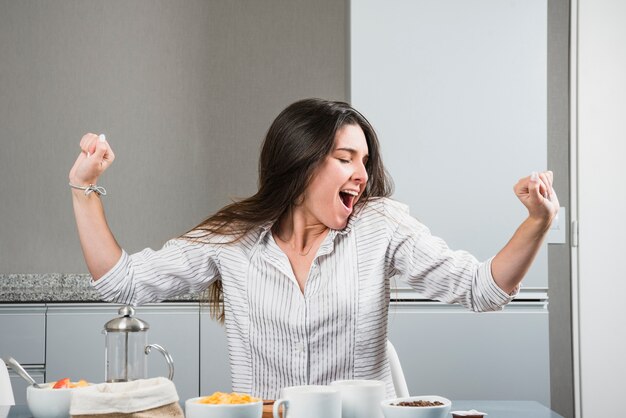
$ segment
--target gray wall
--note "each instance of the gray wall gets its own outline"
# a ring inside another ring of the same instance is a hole
[[[201,0],[180,2],[145,0],[20,1],[0,0],[0,209],[0,273],[86,272],[74,225],[67,175],[79,150],[78,142],[84,132],[105,133],[116,154],[115,162],[99,181],[110,193],[104,199],[109,222],[120,244],[129,251],[160,247],[166,239],[183,233],[233,198],[251,195],[256,190],[258,150],[266,129],[280,110],[297,99],[312,96],[336,99],[346,98],[346,2],[333,0],[211,1]]]
[[[548,0],[548,105],[547,120],[548,142],[548,167],[555,172],[555,188],[559,193],[560,206],[567,208],[566,213],[559,214],[566,217],[567,223],[566,244],[548,244],[549,310],[550,361],[551,391],[551,408],[565,417],[574,417],[574,393],[573,378],[571,284],[570,243],[569,226],[571,202],[570,195],[570,148],[569,116],[570,112],[569,76],[570,66],[569,60],[570,0]]]

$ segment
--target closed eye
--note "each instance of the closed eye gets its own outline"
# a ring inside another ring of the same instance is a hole
[[[359,152],[355,149],[347,147],[335,148],[335,151],[341,152],[336,157],[341,163],[345,164],[352,163],[352,158],[359,156]],[[363,165],[367,165],[369,158],[369,156],[366,152],[363,156]],[[349,155],[349,159],[341,158]]]

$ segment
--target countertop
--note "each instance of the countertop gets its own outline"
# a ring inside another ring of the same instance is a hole
[[[92,303],[103,302],[98,294],[90,284],[91,274],[41,273],[36,274],[0,274],[0,304],[17,303]],[[509,307],[514,306],[539,305],[545,307],[547,303],[547,293],[545,288],[522,288],[520,293]],[[433,304],[449,307],[443,303],[425,299],[412,289],[403,285],[393,287],[391,294],[391,301],[409,301],[432,305]],[[186,294],[169,299],[165,302],[195,302],[206,299],[198,294]],[[459,305],[458,309],[462,309]]]
[[[452,400],[452,411],[475,409],[488,414],[486,418],[563,418],[562,416],[552,411],[548,408],[537,402],[533,401],[485,401],[478,400],[474,401],[468,400]],[[19,405],[11,408],[7,418],[32,418],[28,407],[24,405]]]
[[[60,302],[66,303],[79,302],[103,302],[99,295],[90,284],[91,278],[90,274],[77,274],[47,273],[45,274],[0,274],[0,303],[49,303]],[[173,298],[167,301],[175,301],[187,302],[200,300],[199,294],[190,294]]]

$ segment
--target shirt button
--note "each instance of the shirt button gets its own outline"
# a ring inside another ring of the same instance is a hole
[[[296,351],[301,353],[304,352],[304,343],[302,342],[297,342],[295,345],[295,349]]]

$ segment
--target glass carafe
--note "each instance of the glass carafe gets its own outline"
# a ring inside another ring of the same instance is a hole
[[[109,321],[105,325],[103,332],[105,336],[105,381],[110,382],[123,382],[147,378],[147,356],[153,348],[162,353],[168,365],[169,373],[168,379],[172,380],[174,375],[174,364],[171,356],[164,348],[157,344],[148,344],[148,336],[149,324],[134,316],[135,310],[130,306],[122,306],[118,312],[120,316]]]

